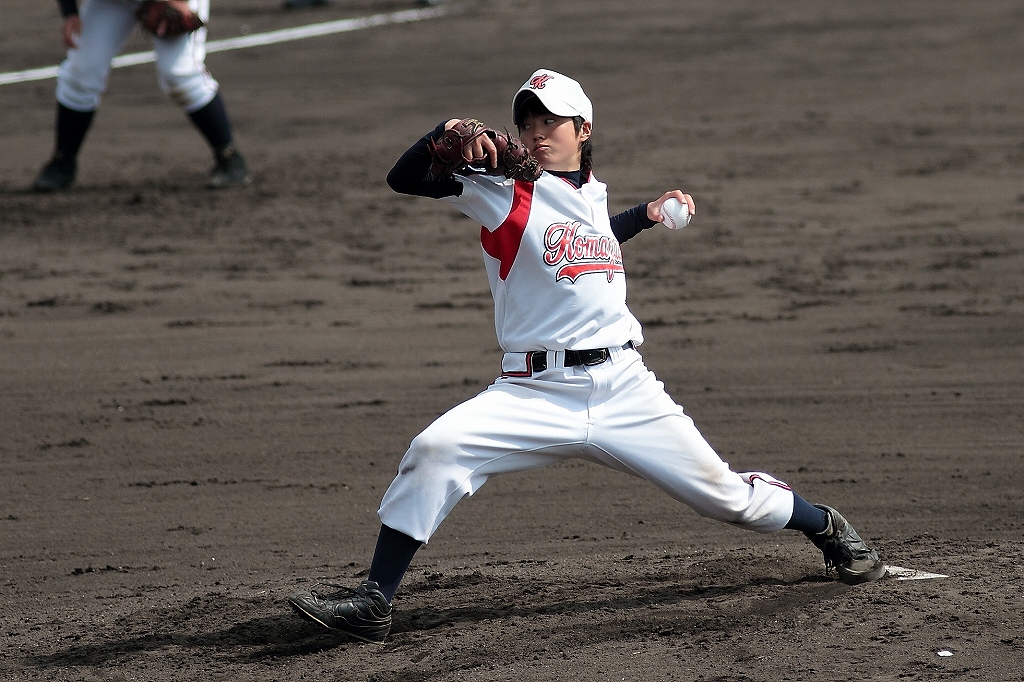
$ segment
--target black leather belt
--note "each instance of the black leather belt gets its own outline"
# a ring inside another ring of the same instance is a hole
[[[611,356],[611,349],[605,348],[598,349],[574,350],[564,350],[564,366],[568,367],[581,365],[588,366],[598,365],[608,360]],[[546,352],[537,351],[530,354],[530,362],[533,373],[539,373],[544,371],[548,368]],[[622,350],[627,350],[635,347],[631,340],[621,347]]]

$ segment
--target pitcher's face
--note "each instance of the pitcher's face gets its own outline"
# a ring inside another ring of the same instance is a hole
[[[525,116],[519,128],[521,141],[546,171],[572,171],[579,170],[581,165],[581,144],[590,137],[591,127],[590,122],[584,122],[577,134],[573,118],[546,113]]]

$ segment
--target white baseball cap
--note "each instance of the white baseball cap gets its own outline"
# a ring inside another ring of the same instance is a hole
[[[548,69],[539,69],[533,73],[517,92],[513,100],[513,118],[515,122],[517,109],[528,93],[535,95],[548,111],[556,115],[570,117],[581,116],[585,121],[593,123],[593,105],[578,82],[564,75]]]

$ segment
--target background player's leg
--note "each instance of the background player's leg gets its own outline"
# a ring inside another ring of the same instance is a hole
[[[112,0],[84,0],[79,11],[82,27],[76,48],[70,49],[60,67],[56,88],[55,149],[49,161],[43,168],[33,184],[35,191],[58,191],[66,189],[74,182],[77,172],[77,157],[105,89],[112,59],[119,52],[136,24],[131,6]]]
[[[42,170],[33,184],[33,190],[41,192],[60,191],[69,187],[74,181],[77,174],[77,156],[93,118],[95,111],[76,111],[58,103],[55,121],[55,149],[50,160]]]
[[[209,103],[197,110],[188,114],[192,122],[207,141],[214,155],[215,166],[211,174],[209,183],[211,187],[220,188],[247,184],[250,180],[248,165],[244,158],[237,150],[234,143],[233,132],[222,97],[219,91]]]
[[[55,156],[72,159],[76,158],[92,121],[95,111],[76,111],[58,103],[56,119],[56,147]]]
[[[205,62],[207,29],[203,27],[190,34],[169,39],[153,38],[159,84],[162,90],[183,109],[210,147],[214,160],[214,166],[207,185],[216,189],[248,184],[251,180],[247,162],[235,145],[233,129],[224,103],[219,91],[219,84],[206,69]],[[189,6],[205,21],[209,20],[209,0],[189,0]]]

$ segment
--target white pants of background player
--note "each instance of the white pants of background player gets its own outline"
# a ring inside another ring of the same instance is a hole
[[[613,350],[611,359],[599,365],[561,368],[561,352],[548,351],[549,370],[533,376],[500,378],[482,393],[446,412],[415,438],[399,466],[399,472],[382,500],[378,516],[383,524],[426,543],[460,499],[477,491],[492,475],[532,469],[572,458],[587,460],[646,479],[701,515],[765,534],[782,529],[792,516],[793,494],[787,485],[764,473],[735,473],[714,451],[681,408],[666,393],[663,385],[645,366],[637,350]]]
[[[109,75],[112,60],[120,51],[137,24],[135,14],[137,3],[132,0],[84,0],[79,11],[82,27],[77,47],[69,50],[66,58],[60,67],[55,98],[62,105],[70,109],[83,112],[97,109]],[[188,113],[199,110],[213,99],[218,90],[218,84],[205,69],[206,29],[202,28],[193,33],[168,39],[153,37],[152,42],[155,53],[159,85],[165,93]],[[189,5],[205,22],[209,15],[209,0],[190,0]]]

